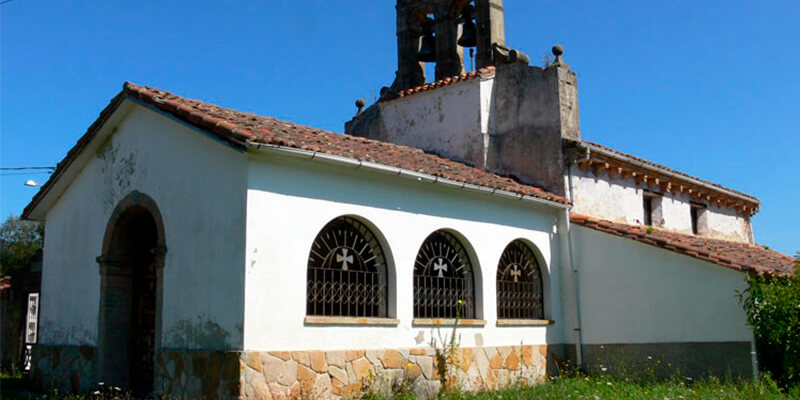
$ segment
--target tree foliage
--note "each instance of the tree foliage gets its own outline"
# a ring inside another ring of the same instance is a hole
[[[39,223],[22,220],[18,217],[10,215],[3,223],[0,227],[0,275],[5,275],[28,265],[32,258],[38,250],[42,248],[43,236],[43,226]]]
[[[748,288],[738,294],[756,338],[762,369],[768,370],[777,381],[786,386],[800,385],[800,253],[798,251],[794,277],[750,276],[748,280]]]

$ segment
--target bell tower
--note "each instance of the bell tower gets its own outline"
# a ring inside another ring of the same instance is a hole
[[[398,64],[395,81],[390,89],[394,92],[426,84],[425,62],[435,62],[435,81],[463,74],[465,49],[469,49],[469,54],[474,54],[476,69],[495,65],[495,48],[505,49],[503,0],[397,0],[397,18]]]
[[[344,125],[347,134],[413,147],[543,188],[557,194],[565,195],[563,140],[581,140],[577,95],[577,77],[563,58],[564,48],[558,45],[552,47],[553,61],[543,66],[531,66],[529,57],[520,51],[507,47],[505,39],[503,0],[397,0],[398,65],[395,79],[391,87],[382,87],[380,98],[366,109],[366,100],[356,101],[357,113]],[[435,82],[429,84],[425,68],[435,62]]]

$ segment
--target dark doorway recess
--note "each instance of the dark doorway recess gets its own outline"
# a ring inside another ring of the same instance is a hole
[[[151,198],[139,193],[133,193],[122,201],[110,219],[105,238],[103,255],[98,258],[101,276],[101,292],[99,322],[100,379],[108,385],[118,386],[131,391],[135,397],[149,396],[153,391],[154,361],[158,328],[160,324],[160,298],[161,272],[165,250],[160,213]]]

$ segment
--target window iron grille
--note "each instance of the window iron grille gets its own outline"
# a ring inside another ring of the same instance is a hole
[[[497,293],[498,319],[544,319],[544,314],[541,271],[536,258],[530,248],[520,240],[515,240],[506,247],[499,261],[497,275]]]
[[[419,251],[415,262],[414,275],[414,318],[454,318],[458,315],[462,318],[475,318],[475,305],[472,266],[469,258],[463,246],[457,238],[445,231],[436,231],[425,239]]]
[[[387,298],[388,298],[385,255],[376,237],[364,224],[350,217],[340,217],[327,224],[317,236],[314,241],[309,255],[307,277],[307,315],[322,316],[387,317]]]

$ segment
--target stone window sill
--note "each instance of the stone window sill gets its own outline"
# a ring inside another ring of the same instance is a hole
[[[379,326],[396,326],[400,323],[398,319],[386,318],[362,317],[344,317],[322,316],[306,316],[303,322],[307,325],[336,325]]]
[[[451,326],[455,324],[455,319],[448,319],[418,318],[414,318],[412,322],[413,326]],[[458,326],[481,326],[481,327],[486,325],[486,321],[477,319],[458,319]]]
[[[543,326],[554,325],[555,321],[551,320],[529,319],[498,319],[496,325],[499,326]]]

